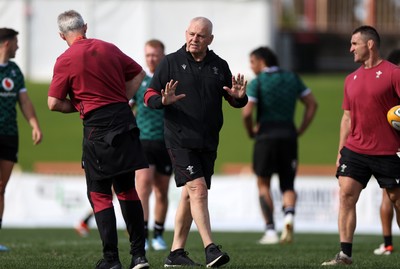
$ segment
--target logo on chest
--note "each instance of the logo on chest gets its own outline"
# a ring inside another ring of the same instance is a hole
[[[14,87],[14,82],[11,78],[5,77],[2,81],[2,87],[7,91],[11,91]]]

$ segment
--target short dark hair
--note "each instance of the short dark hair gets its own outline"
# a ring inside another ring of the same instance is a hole
[[[365,37],[366,41],[371,40],[373,40],[375,43],[377,48],[379,49],[380,47],[380,37],[376,29],[371,26],[367,25],[363,25],[355,29],[352,34],[360,33],[361,35]]]
[[[18,32],[10,28],[0,28],[0,43],[3,43],[4,41],[13,39],[14,37],[18,35]]]
[[[392,50],[389,54],[387,58],[388,61],[396,65],[400,65],[400,49],[396,49]]]
[[[250,55],[260,59],[264,60],[265,64],[270,67],[273,66],[279,66],[279,63],[276,55],[270,48],[266,47],[259,47],[251,52]]]

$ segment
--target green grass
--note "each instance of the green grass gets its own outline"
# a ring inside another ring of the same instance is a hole
[[[11,248],[11,251],[0,253],[0,268],[11,268],[16,269],[29,268],[33,269],[38,268],[42,269],[51,268],[64,269],[70,268],[77,269],[94,268],[97,260],[101,258],[101,243],[96,230],[92,231],[88,238],[79,238],[72,229],[5,229],[1,230],[1,243]],[[289,245],[279,245],[265,246],[254,243],[261,237],[261,233],[229,233],[215,232],[214,237],[215,241],[223,246],[223,250],[227,251],[231,258],[231,262],[223,268],[236,268],[240,269],[253,268],[274,268],[278,269],[287,268],[321,268],[320,265],[324,260],[332,258],[338,250],[338,236],[334,234],[296,234],[294,243]],[[351,268],[397,268],[400,261],[399,254],[395,252],[389,256],[376,256],[372,254],[373,249],[381,243],[381,236],[373,235],[355,235],[353,255],[354,262]],[[204,263],[204,251],[197,232],[192,232],[189,237],[187,249],[190,253],[190,257],[199,262]],[[128,240],[125,231],[119,231],[119,241],[120,257],[125,269],[128,268],[130,261]],[[152,268],[163,268],[163,262],[169,251],[156,252],[151,250],[146,254]],[[172,236],[172,232],[166,232],[166,240],[170,244]],[[395,237],[394,246],[400,245],[400,240]]]
[[[44,135],[43,143],[37,147],[32,145],[30,128],[19,112],[20,144],[20,164],[24,170],[32,170],[33,162],[44,161],[68,161],[79,162],[81,157],[82,123],[77,113],[69,114],[63,114],[56,112],[50,112],[47,107],[47,96],[48,84],[37,84],[27,83],[28,91],[37,112]],[[341,106],[343,88],[344,74],[318,74],[316,75],[305,75],[301,77],[307,86],[311,88],[318,102],[319,106],[315,120],[305,134],[300,138],[299,153],[300,164],[335,164],[339,134],[339,125],[342,113]],[[220,143],[215,171],[220,173],[223,163],[250,163],[253,149],[252,142],[246,135],[241,118],[241,110],[229,107],[225,101],[224,110],[225,120],[220,137]],[[303,106],[298,103],[296,121],[300,121],[303,111]]]

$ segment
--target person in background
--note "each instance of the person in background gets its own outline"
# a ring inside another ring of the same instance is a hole
[[[83,219],[75,226],[75,230],[79,236],[83,237],[87,237],[89,234],[90,230],[89,226],[89,222],[94,216],[93,210],[91,210],[91,211],[87,213]]]
[[[400,68],[380,57],[380,37],[376,29],[367,25],[356,28],[353,32],[351,38],[350,52],[354,55],[354,62],[362,64],[359,68],[346,77],[344,87],[344,96],[342,105],[343,113],[340,126],[339,142],[336,166],[337,170],[336,174],[339,185],[339,212],[338,221],[340,240],[340,252],[332,259],[322,263],[323,266],[349,265],[353,263],[352,255],[354,234],[356,227],[356,205],[362,190],[366,187],[373,174],[380,187],[386,189],[387,194],[394,205],[398,223],[400,227],[400,158],[396,155],[400,150],[400,133],[390,126],[387,121],[387,112],[394,106],[399,104],[400,98]],[[365,111],[373,111],[373,113],[365,113]]]
[[[392,253],[393,249],[392,224],[394,213],[393,205],[385,189],[382,189],[382,200],[380,208],[380,215],[382,226],[382,230],[384,242],[378,248],[374,250],[374,255],[389,255]],[[400,49],[394,49],[389,55],[386,60],[398,66],[400,65]]]
[[[151,240],[151,247],[155,250],[164,250],[168,248],[163,237],[164,228],[168,207],[168,197],[169,183],[172,172],[172,164],[165,145],[164,138],[164,114],[163,110],[157,110],[146,107],[143,98],[145,92],[149,86],[156,68],[160,62],[164,57],[165,46],[161,41],[153,39],[146,42],[144,49],[146,64],[148,68],[148,72],[135,96],[130,102],[131,106],[136,108],[135,111],[137,121],[140,132],[140,139],[150,168],[141,169],[136,171],[136,186],[139,197],[142,203],[144,214],[144,222],[146,241],[145,248],[148,249],[149,245],[148,237],[149,201],[150,195],[154,190],[155,199],[153,237]]]
[[[250,53],[250,66],[257,77],[250,82],[247,92],[249,97],[249,102],[242,110],[242,115],[245,128],[250,138],[255,139],[253,158],[253,169],[256,175],[261,209],[266,225],[265,233],[259,241],[260,244],[275,244],[279,242],[274,219],[274,206],[271,191],[271,178],[274,173],[278,173],[282,198],[284,218],[284,226],[280,239],[281,243],[290,243],[293,238],[293,231],[296,200],[296,193],[294,189],[294,184],[298,161],[298,137],[304,133],[314,118],[317,108],[317,103],[310,89],[306,87],[300,78],[294,73],[280,68],[277,57],[273,51],[267,47],[259,47]],[[296,103],[299,99],[305,108],[302,122],[297,129],[294,120]],[[253,115],[256,111],[255,121]]]
[[[220,247],[213,242],[208,205],[208,189],[210,189],[219,140],[219,132],[223,123],[222,101],[224,97],[232,107],[241,108],[247,103],[246,87],[247,83],[242,75],[232,76],[227,62],[208,49],[214,38],[212,32],[213,26],[210,20],[203,17],[196,17],[191,20],[186,32],[186,43],[177,51],[166,56],[157,68],[151,83],[144,96],[145,102],[149,107],[157,109],[164,108],[164,136],[174,169],[176,186],[182,188],[181,196],[175,218],[174,237],[170,253],[165,261],[164,267],[196,266],[200,265],[188,257],[185,247],[191,225],[194,219],[203,243],[207,267],[219,267],[229,262],[230,258],[226,252],[221,251]]]
[[[130,269],[149,268],[144,249],[145,242],[142,206],[135,188],[135,170],[147,167],[147,163],[143,154],[139,138],[139,130],[128,102],[133,97],[145,75],[142,67],[112,44],[98,39],[86,38],[87,25],[80,14],[73,9],[59,14],[57,21],[61,38],[66,41],[69,48],[57,58],[54,68],[53,76],[48,93],[48,106],[50,110],[65,113],[79,112],[80,116],[83,121],[83,147],[82,164],[85,172],[88,198],[93,210],[103,247],[103,259],[99,260],[96,269],[118,269],[123,268],[119,257],[116,219],[113,203],[113,189],[118,199],[129,236],[131,260]]]
[[[28,95],[25,85],[24,77],[20,69],[16,63],[9,60],[15,57],[18,46],[18,32],[13,29],[7,28],[0,28],[0,230],[2,226],[2,221],[5,205],[5,191],[14,166],[18,159],[18,146],[19,142],[16,105],[18,103],[25,118],[32,128],[32,136],[33,144],[38,145],[42,140],[42,134],[34,107]],[[7,251],[10,249],[0,244],[0,251]]]

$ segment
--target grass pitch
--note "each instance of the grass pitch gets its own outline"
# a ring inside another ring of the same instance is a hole
[[[0,253],[0,268],[7,269],[37,268],[78,269],[93,269],[96,263],[101,257],[101,244],[97,230],[93,229],[88,238],[81,238],[71,229],[12,229],[6,228],[1,231],[0,243],[10,247],[12,251]],[[287,245],[275,245],[269,246],[256,244],[257,240],[261,237],[262,233],[228,232],[214,232],[214,240],[223,246],[223,250],[229,253],[232,261],[223,268],[236,268],[240,269],[253,268],[274,268],[278,269],[287,268],[321,268],[320,264],[325,260],[331,258],[337,253],[339,246],[337,234],[296,234],[294,243]],[[379,235],[355,235],[353,257],[354,264],[350,268],[398,268],[400,260],[400,253],[395,251],[391,256],[375,256],[372,251],[381,243],[382,239]],[[204,264],[204,252],[197,232],[191,232],[186,249],[190,252],[190,257],[196,261]],[[122,229],[119,233],[119,245],[121,261],[125,269],[127,269],[130,262],[128,237]],[[164,260],[169,251],[157,251],[149,250],[146,254],[152,268],[163,268]],[[172,233],[168,231],[165,235],[166,241],[170,245],[172,238]],[[395,237],[394,247],[400,246],[400,240]]]

